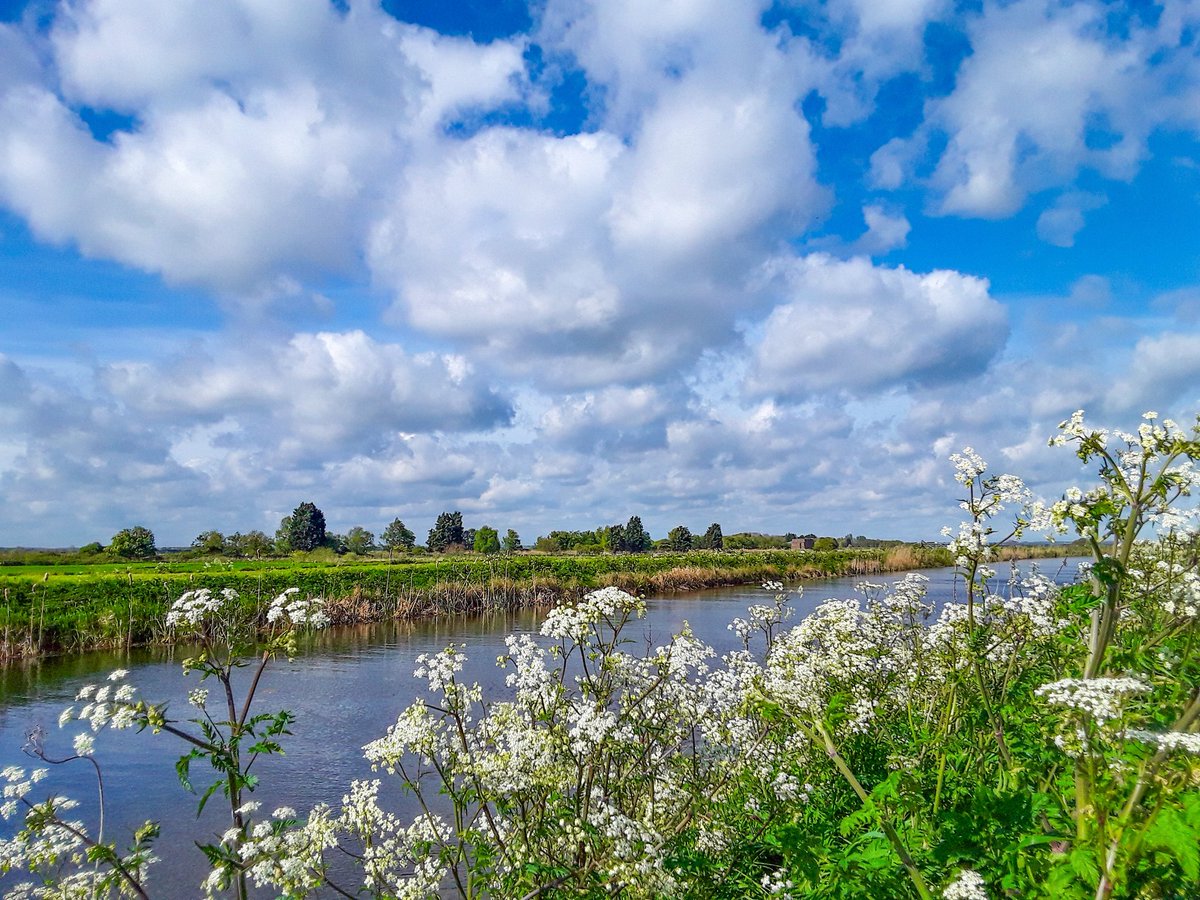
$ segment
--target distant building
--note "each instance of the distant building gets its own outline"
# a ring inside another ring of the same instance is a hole
[[[808,535],[796,538],[790,541],[790,549],[795,550],[809,550],[813,549],[816,539],[815,535]]]

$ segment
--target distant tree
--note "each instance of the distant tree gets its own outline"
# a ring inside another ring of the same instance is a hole
[[[669,549],[679,551],[684,551],[692,549],[693,541],[693,536],[689,529],[683,525],[679,525],[669,531],[667,537],[667,544]]]
[[[258,559],[270,553],[272,549],[272,541],[262,530],[252,530],[245,535],[243,541],[243,554],[254,559]]]
[[[381,538],[383,544],[391,552],[402,550],[411,550],[415,543],[415,535],[399,518],[395,518],[384,531]]]
[[[650,537],[644,528],[639,516],[635,515],[630,517],[624,529],[624,535],[625,549],[631,552],[644,552],[650,549],[652,542]]]
[[[355,526],[350,529],[345,538],[345,546],[347,551],[356,555],[364,555],[374,549],[375,537],[373,533],[360,526]]]
[[[104,546],[98,541],[96,542],[92,542],[79,548],[79,553],[82,555],[94,555],[104,552]]]
[[[112,539],[108,548],[110,552],[125,558],[140,559],[153,558],[157,552],[153,533],[141,525],[119,531]]]
[[[507,530],[505,535],[501,542],[502,549],[507,552],[515,552],[523,549],[519,534],[515,530],[511,528]]]
[[[712,549],[719,550],[724,548],[724,540],[722,530],[719,523],[714,523],[709,526],[704,535],[700,540],[700,546],[706,549]]]
[[[452,545],[462,545],[464,541],[464,535],[461,511],[439,513],[434,526],[428,533],[427,546],[430,551],[443,552]]]
[[[201,533],[192,543],[192,548],[204,553],[212,555],[217,555],[226,552],[226,539],[219,531],[211,530]]]
[[[615,553],[627,550],[627,540],[624,526],[618,524],[610,525],[602,529],[602,533],[601,546],[609,552]]]
[[[837,541],[831,537],[817,537],[813,545],[813,549],[817,551],[829,551],[837,549]]]
[[[845,548],[849,548],[854,546],[854,537],[852,533],[848,533],[841,541],[840,546]]]
[[[488,554],[496,553],[500,551],[501,547],[498,531],[490,526],[485,525],[476,530],[472,544],[473,549],[477,552]]]
[[[468,549],[473,549],[476,533],[476,529],[472,528],[464,528],[463,530],[461,542],[462,547]]]
[[[277,540],[284,552],[293,551],[310,551],[325,544],[327,536],[325,516],[312,502],[302,502],[291,514],[282,520],[277,535]]]

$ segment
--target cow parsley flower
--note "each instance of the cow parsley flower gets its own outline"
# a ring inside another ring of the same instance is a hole
[[[978,873],[970,869],[963,869],[958,877],[943,890],[942,895],[945,900],[989,900],[984,880]]]
[[[1200,755],[1200,733],[1170,731],[1166,732],[1153,732],[1145,730],[1132,730],[1128,733],[1131,738],[1140,742],[1152,744],[1169,753],[1180,752],[1193,755]]]
[[[1137,678],[1127,677],[1107,677],[1087,679],[1065,679],[1039,687],[1034,693],[1044,698],[1051,705],[1079,711],[1090,717],[1098,724],[1102,725],[1120,716],[1124,706],[1125,698],[1131,695],[1147,693],[1151,686]]]

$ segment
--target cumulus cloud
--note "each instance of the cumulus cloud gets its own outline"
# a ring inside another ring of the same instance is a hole
[[[48,37],[61,77],[62,97],[52,84],[21,83],[0,95],[0,199],[26,217],[39,236],[58,243],[76,243],[86,255],[110,258],[181,281],[235,293],[254,293],[278,279],[348,272],[354,267],[371,218],[415,142],[480,104],[493,105],[521,97],[521,47],[508,41],[485,46],[403,25],[372,6],[358,6],[340,16],[331,4],[314,1],[294,4],[125,4],[105,2],[67,6]],[[91,135],[74,104],[126,113],[133,125],[100,139]]]
[[[960,380],[982,373],[1009,335],[1005,308],[989,296],[987,281],[945,270],[919,275],[906,269],[877,267],[862,257],[840,261],[818,254],[802,258],[776,261],[773,271],[788,299],[769,315],[753,348],[754,360],[748,382],[752,391],[797,397],[827,391],[871,392],[899,384],[934,384]]]
[[[76,0],[43,21],[0,25],[0,201],[40,239],[146,271],[209,293],[229,320],[209,334],[162,329],[154,347],[102,340],[78,351],[92,380],[67,384],[17,358],[0,357],[0,503],[47,529],[74,510],[82,539],[103,538],[150,504],[161,531],[269,527],[304,497],[317,500],[337,528],[404,517],[418,531],[443,509],[458,508],[502,528],[590,527],[639,513],[657,534],[678,523],[913,536],[906,522],[942,524],[951,452],[970,442],[1051,482],[1061,471],[1041,447],[1051,424],[1081,405],[1114,413],[1195,401],[1195,329],[1164,329],[1195,314],[1194,290],[1181,282],[1149,316],[1126,314],[1138,288],[1112,271],[1070,270],[1071,301],[1013,319],[1024,331],[1011,344],[1004,298],[981,274],[985,253],[938,256],[954,223],[929,214],[1002,219],[1028,207],[1042,241],[1069,249],[1111,186],[1138,173],[1157,128],[1200,129],[1194,4],[1167,2],[1151,17],[1086,2],[1017,1],[966,8],[941,0],[610,2],[552,0],[535,5],[533,32],[484,45],[401,22],[375,3]],[[582,130],[560,126],[546,71],[580,82]],[[954,73],[936,44],[944,26],[971,44]],[[114,290],[91,302],[89,323],[124,316]],[[904,111],[877,109],[881,88],[922,92]],[[822,246],[862,255],[841,260],[811,251]],[[153,281],[165,306],[185,296]],[[230,310],[253,307],[257,331]]]
[[[1180,32],[1149,28],[1132,16],[1128,21],[1105,20],[1105,7],[1089,3],[1056,4],[1040,0],[1022,0],[1008,5],[988,4],[967,29],[973,51],[960,68],[952,94],[928,104],[926,122],[914,140],[923,142],[931,131],[944,133],[946,142],[930,181],[941,197],[938,206],[942,213],[990,218],[1012,215],[1024,202],[1029,193],[1072,180],[1085,166],[1111,178],[1130,179],[1146,155],[1147,136],[1159,124],[1178,120],[1177,110],[1163,100],[1163,82],[1151,76],[1151,69],[1193,56]],[[895,184],[894,164],[905,156],[897,146],[875,162],[876,181]],[[1068,213],[1044,227],[1059,237],[1073,224]],[[1195,100],[1198,86],[1194,80],[1183,91]]]
[[[259,443],[265,435],[280,435],[280,450],[298,459],[316,451],[345,453],[386,443],[397,432],[475,430],[508,423],[512,407],[480,380],[468,362],[458,356],[427,353],[412,355],[399,346],[379,343],[362,332],[297,334],[284,345],[266,349],[260,346],[251,353],[190,354],[172,364],[123,363],[107,366],[101,373],[102,384],[134,412],[163,422],[235,420],[241,433]]]
[[[1200,333],[1170,333],[1144,337],[1138,341],[1133,351],[1131,364],[1126,375],[1112,384],[1105,398],[1107,406],[1113,411],[1129,415],[1148,407],[1158,408],[1178,404],[1191,411],[1200,410],[1200,390],[1196,389],[1200,381]]]

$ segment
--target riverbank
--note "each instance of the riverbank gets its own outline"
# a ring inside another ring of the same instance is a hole
[[[422,556],[316,565],[299,558],[290,567],[275,561],[256,569],[245,562],[213,563],[201,571],[172,571],[168,565],[131,567],[125,572],[74,567],[71,571],[24,569],[18,574],[0,573],[0,661],[171,642],[174,638],[165,615],[174,599],[189,590],[233,588],[252,609],[260,609],[285,588],[296,587],[305,595],[324,597],[333,623],[348,624],[551,605],[581,596],[591,589],[612,585],[639,594],[670,594],[721,586],[781,581],[789,584],[813,578],[866,575],[949,565],[953,563],[944,547],[903,545],[886,549],[815,551],[699,551],[645,554],[561,555],[538,554]],[[1062,548],[1007,548],[1018,557],[1061,555]]]

